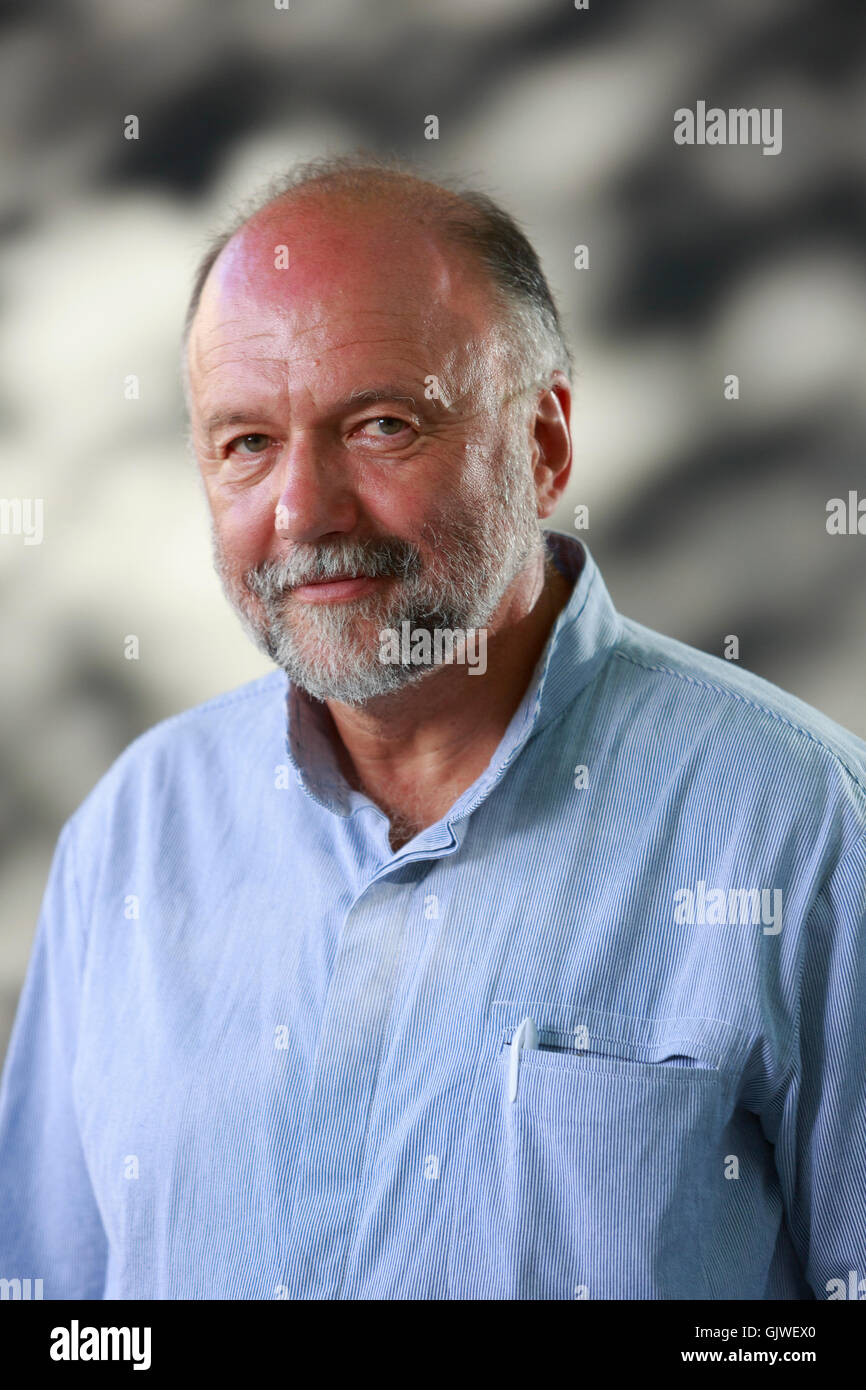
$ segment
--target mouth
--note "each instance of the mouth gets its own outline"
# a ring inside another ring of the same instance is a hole
[[[374,586],[383,582],[383,576],[372,578],[367,576],[346,574],[342,576],[336,576],[325,580],[310,582],[297,586],[291,590],[292,596],[300,599],[304,602],[317,603],[338,601],[357,597],[371,590]]]

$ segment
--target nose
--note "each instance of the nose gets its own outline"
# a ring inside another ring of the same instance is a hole
[[[282,538],[296,544],[312,542],[329,533],[349,533],[357,529],[360,507],[349,474],[349,462],[317,445],[308,433],[295,436],[285,447],[276,472],[279,483],[279,493],[275,505],[275,529]]]

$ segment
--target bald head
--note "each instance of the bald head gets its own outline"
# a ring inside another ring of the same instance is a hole
[[[437,255],[442,265],[450,257],[486,291],[491,310],[491,341],[508,348],[512,386],[548,384],[554,372],[572,376],[573,361],[557,310],[534,249],[512,218],[483,193],[433,182],[420,176],[403,162],[356,155],[310,161],[273,182],[214,239],[198,266],[186,315],[184,335],[185,345],[206,286],[217,265],[223,266],[225,250],[252,228],[271,238],[271,263],[246,257],[246,274],[270,275],[291,258],[291,249],[280,233],[294,211],[296,229],[317,214],[320,224],[332,222],[332,243],[340,237],[340,229],[363,220],[368,232],[375,221],[386,229],[381,243],[387,267],[400,247],[417,256]],[[332,275],[340,262],[331,260]],[[252,293],[254,286],[248,277],[245,282]],[[184,384],[188,392],[184,354]]]
[[[406,207],[383,200],[357,202],[351,193],[276,200],[248,220],[219,253],[204,284],[189,335],[189,373],[200,399],[223,398],[244,374],[256,372],[277,389],[314,390],[335,374],[344,382],[347,362],[356,362],[359,392],[399,379],[408,399],[430,391],[446,406],[472,398],[476,409],[492,408],[510,382],[510,347],[498,299],[470,251],[446,242],[437,226],[407,215]]]

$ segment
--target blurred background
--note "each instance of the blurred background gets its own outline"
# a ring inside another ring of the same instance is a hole
[[[209,234],[269,177],[300,159],[359,148],[413,157],[425,172],[464,176],[506,205],[536,243],[577,355],[574,483],[553,525],[573,532],[575,506],[588,507],[587,540],[619,610],[638,621],[720,656],[729,633],[740,638],[740,662],[866,738],[866,536],[827,534],[827,501],[865,491],[866,90],[861,6],[776,0],[591,0],[587,11],[561,0],[299,0],[278,11],[270,0],[66,0],[0,11],[0,117],[5,169],[0,198],[0,438],[3,498],[44,498],[43,543],[0,533],[0,648],[4,665],[0,730],[0,1057],[4,1053],[54,846],[62,824],[126,745],[155,721],[264,673],[270,665],[247,641],[213,574],[205,504],[187,450],[177,348],[191,275]],[[759,146],[676,146],[675,109],[707,106],[783,108],[782,153],[766,157]],[[124,639],[139,637],[139,660],[124,658]],[[439,140],[424,139],[427,116],[439,117]],[[724,398],[727,375],[739,376],[739,399]],[[139,139],[123,138],[127,116],[138,116]],[[575,246],[588,247],[588,267],[575,268]]]

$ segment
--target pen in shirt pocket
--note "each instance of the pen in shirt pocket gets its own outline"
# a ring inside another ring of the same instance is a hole
[[[509,1069],[509,1098],[512,1103],[516,1100],[519,1076],[520,1058],[523,1049],[537,1050],[539,1045],[537,1028],[532,1018],[527,1015],[515,1030],[510,1046]]]

